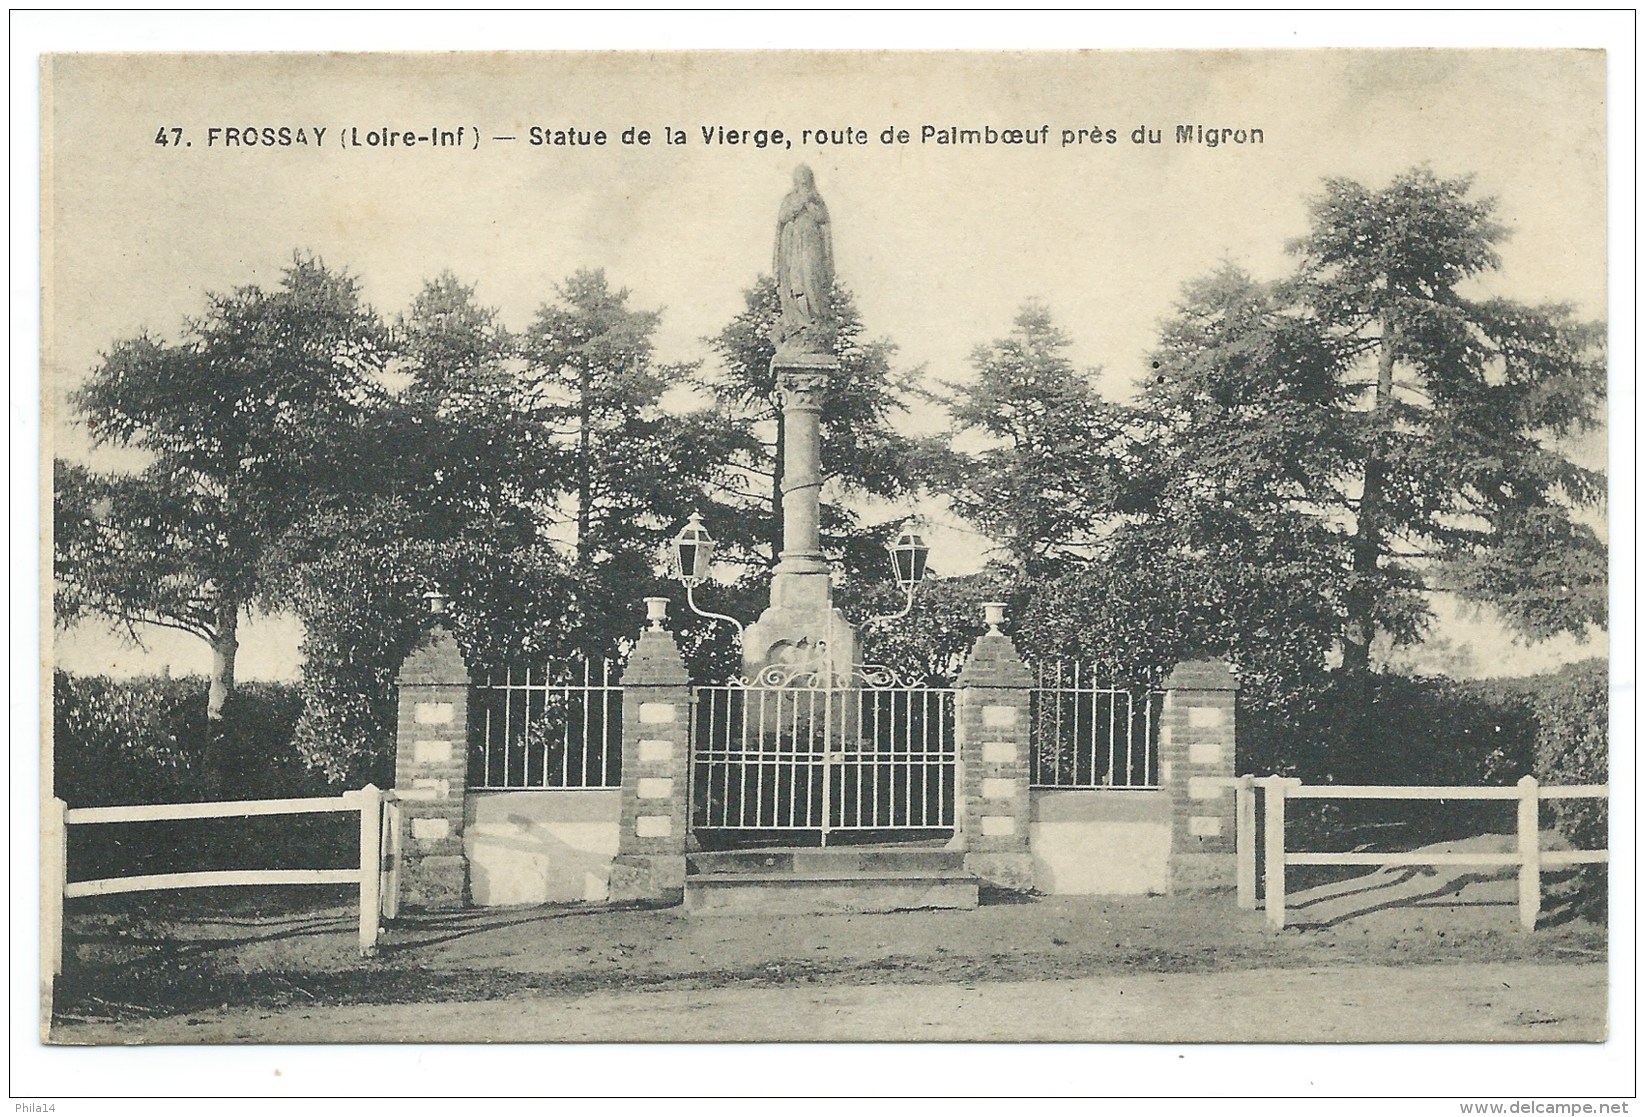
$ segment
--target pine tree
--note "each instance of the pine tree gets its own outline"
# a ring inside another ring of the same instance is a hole
[[[1443,588],[1495,609],[1522,634],[1533,639],[1604,623],[1606,615],[1605,547],[1576,513],[1604,499],[1603,478],[1568,459],[1563,441],[1600,424],[1605,380],[1602,327],[1578,321],[1567,305],[1534,306],[1469,293],[1470,283],[1500,269],[1496,246],[1507,233],[1494,219],[1495,199],[1473,198],[1468,178],[1442,179],[1422,168],[1400,175],[1381,191],[1333,178],[1313,205],[1312,230],[1292,247],[1302,262],[1292,296],[1326,335],[1349,385],[1361,389],[1359,409],[1340,423],[1353,435],[1353,460],[1339,492],[1353,519],[1343,665],[1353,671],[1366,668],[1376,632],[1426,617],[1425,603],[1410,596]]]
[[[603,271],[579,271],[559,289],[559,302],[543,306],[522,341],[530,390],[530,416],[559,448],[566,466],[558,480],[556,501],[546,511],[553,528],[570,535],[580,587],[578,606],[584,651],[591,655],[608,655],[632,632],[639,599],[658,588],[657,571],[661,548],[693,507],[715,504],[714,492],[726,484],[725,465],[739,436],[712,410],[669,414],[660,406],[665,390],[687,384],[694,368],[656,362],[652,340],[661,312],[632,309],[628,290],[611,288]]]
[[[950,458],[947,489],[957,511],[1002,546],[1016,570],[1032,579],[1048,575],[1092,554],[1110,517],[1121,510],[1127,412],[1102,400],[1094,387],[1095,370],[1078,370],[1065,354],[1071,342],[1042,303],[1029,303],[1018,312],[1011,335],[972,352],[977,378],[970,384],[948,384],[950,414],[960,435],[980,435],[986,444],[977,453]]]
[[[1400,646],[1420,639],[1432,616],[1432,594],[1445,590],[1497,609],[1523,636],[1536,638],[1604,623],[1605,549],[1580,514],[1604,496],[1601,478],[1567,460],[1563,441],[1599,423],[1605,371],[1598,327],[1578,322],[1566,307],[1535,307],[1467,294],[1468,283],[1498,267],[1493,201],[1470,199],[1468,180],[1442,180],[1420,169],[1400,176],[1381,192],[1333,179],[1315,205],[1312,231],[1294,245],[1301,266],[1285,281],[1263,285],[1230,268],[1188,287],[1180,311],[1166,325],[1139,408],[1144,424],[1136,453],[1144,514],[1115,540],[1133,546],[1140,539],[1201,569],[1189,583],[1211,588],[1234,573],[1224,618],[1246,617],[1218,639],[1249,641],[1254,633],[1285,634],[1290,647],[1269,658],[1294,678],[1335,643],[1350,674],[1368,669],[1373,639]]]

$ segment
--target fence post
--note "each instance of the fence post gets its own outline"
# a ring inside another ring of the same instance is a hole
[[[611,868],[608,893],[612,901],[680,901],[684,894],[689,817],[689,791],[691,691],[688,674],[674,637],[654,618],[650,627],[642,631],[623,672],[622,781],[618,851]]]
[[[1519,917],[1522,928],[1534,931],[1541,906],[1541,862],[1539,837],[1540,803],[1539,784],[1535,777],[1528,775],[1518,780],[1517,843],[1520,861],[1519,876]]]
[[[357,803],[359,811],[359,854],[360,862],[359,901],[359,942],[361,955],[367,958],[375,954],[379,935],[383,793],[372,783],[350,794]]]
[[[1166,680],[1159,739],[1159,784],[1171,804],[1170,887],[1173,892],[1226,889],[1237,884],[1234,805],[1228,792],[1237,768],[1236,712],[1238,681],[1226,663],[1212,659],[1179,662]]]
[[[41,979],[49,994],[53,978],[62,973],[64,914],[64,893],[67,875],[67,805],[61,798],[52,798],[46,802],[42,830],[42,870],[41,891],[42,913],[41,946]]]
[[[978,638],[954,683],[957,768],[956,835],[963,843],[965,868],[986,884],[1026,893],[1035,886],[1031,839],[1032,807],[1029,787],[1030,703],[1034,680],[1011,639],[998,627],[1004,611],[989,609],[989,631]]]
[[[1255,781],[1251,775],[1240,776],[1235,788],[1236,814],[1237,903],[1242,910],[1255,910],[1257,906],[1257,877]]]
[[[470,675],[456,638],[439,617],[424,642],[406,658],[397,676],[398,702],[394,787],[403,801],[402,814],[410,836],[401,852],[396,880],[407,890],[403,899],[408,906],[430,909],[449,909],[465,907],[468,891],[468,867],[464,841],[466,784],[468,767]]]
[[[399,864],[401,840],[401,807],[399,801],[390,794],[385,798],[381,847],[381,909],[384,920],[393,921],[398,917],[399,901]]]
[[[1285,801],[1289,785],[1300,786],[1301,780],[1270,776],[1261,780],[1264,791],[1264,896],[1268,924],[1275,930],[1283,929],[1286,917],[1285,906]]]

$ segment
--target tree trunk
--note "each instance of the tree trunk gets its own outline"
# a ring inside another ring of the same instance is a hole
[[[1364,470],[1363,486],[1351,556],[1353,581],[1347,600],[1348,619],[1344,635],[1344,668],[1352,673],[1369,670],[1371,645],[1375,632],[1376,581],[1383,549],[1382,498],[1386,481],[1386,465],[1384,459],[1384,429],[1392,403],[1396,327],[1385,318],[1382,325],[1382,340],[1378,354],[1378,373],[1372,417],[1373,433]]]
[[[579,391],[579,418],[577,484],[577,536],[576,549],[579,568],[586,570],[590,556],[591,502],[591,418],[592,414],[591,391],[592,371],[586,367],[581,371]]]
[[[236,603],[221,606],[217,620],[215,637],[210,641],[212,664],[208,693],[206,750],[205,755],[205,782],[208,798],[221,799],[231,790],[233,775],[224,707],[235,686],[235,666],[238,648],[237,633],[239,609]]]

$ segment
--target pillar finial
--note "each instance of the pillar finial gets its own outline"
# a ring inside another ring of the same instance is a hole
[[[664,631],[663,623],[666,618],[668,599],[660,596],[649,596],[644,598],[647,618],[649,622],[649,631]]]

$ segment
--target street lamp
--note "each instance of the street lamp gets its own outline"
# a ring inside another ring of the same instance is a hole
[[[924,541],[917,518],[911,517],[904,522],[900,533],[886,545],[896,580],[905,592],[905,604],[902,610],[896,613],[871,618],[869,623],[899,619],[911,612],[915,590],[925,579],[930,548]]]
[[[726,621],[735,627],[740,637],[745,627],[733,617],[704,610],[695,605],[693,590],[707,579],[716,543],[703,523],[700,514],[694,511],[689,517],[687,523],[672,541],[670,559],[673,576],[685,586],[688,606],[697,614],[709,619]]]
[[[716,543],[702,522],[700,513],[693,511],[686,524],[672,542],[673,549],[672,564],[675,576],[689,589],[701,584],[707,577]]]

